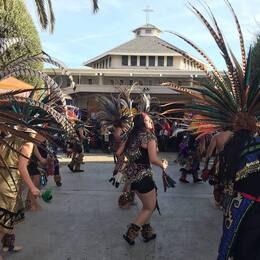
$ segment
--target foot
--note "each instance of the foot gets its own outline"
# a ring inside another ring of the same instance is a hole
[[[61,187],[62,185],[62,183],[57,181],[56,184],[57,187]]]
[[[179,179],[180,182],[185,183],[189,183],[189,181],[185,179]]]
[[[156,238],[156,234],[152,234],[149,238],[145,238],[142,240],[146,243],[150,241],[155,239]]]
[[[195,178],[197,179],[194,179],[194,183],[202,182],[203,180],[199,178]]]
[[[74,172],[83,172],[85,171],[80,169],[78,170],[74,170]]]
[[[123,238],[127,241],[129,245],[134,245],[135,243],[135,241],[130,239],[127,235],[123,235]]]
[[[21,246],[14,246],[13,248],[11,247],[7,248],[9,247],[3,247],[3,250],[2,248],[3,252],[19,252],[24,248]]]

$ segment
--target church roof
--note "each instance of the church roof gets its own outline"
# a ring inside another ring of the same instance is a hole
[[[161,30],[157,27],[153,25],[148,23],[149,24],[146,24],[137,28],[134,30],[132,31],[135,32],[141,29],[155,29],[161,32]]]
[[[139,36],[110,50],[90,60],[86,61],[83,65],[87,66],[91,64],[91,63],[104,57],[108,55],[138,55],[147,54],[151,55],[154,54],[161,54],[168,55],[175,54],[179,55],[175,50],[180,50],[180,49],[156,36]],[[163,45],[169,46],[171,49],[168,48]]]

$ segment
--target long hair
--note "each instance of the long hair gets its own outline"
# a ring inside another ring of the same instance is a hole
[[[137,135],[141,132],[145,131],[146,129],[145,123],[144,122],[144,118],[146,114],[144,113],[140,113],[135,116],[133,120],[133,127],[131,131],[128,136],[128,138],[126,144],[126,150],[136,139]]]
[[[223,181],[234,181],[238,163],[240,162],[240,158],[242,153],[247,146],[251,143],[253,139],[253,135],[252,132],[246,129],[242,129],[242,130],[237,131],[231,139],[225,146],[224,150],[221,152],[220,157],[220,179]]]

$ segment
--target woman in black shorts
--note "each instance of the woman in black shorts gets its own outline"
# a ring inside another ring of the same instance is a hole
[[[130,245],[133,245],[140,231],[145,243],[157,237],[150,225],[150,219],[156,206],[156,187],[152,177],[153,173],[151,167],[151,163],[160,167],[165,171],[169,163],[165,160],[160,161],[157,157],[157,141],[153,131],[153,123],[150,117],[146,113],[142,113],[135,116],[133,120],[134,126],[130,133],[127,141],[121,145],[117,151],[117,155],[124,153],[128,160],[128,165],[126,174],[127,178],[131,183],[131,190],[135,191],[135,192],[141,201],[143,206],[134,221],[130,224],[126,233],[123,237]]]

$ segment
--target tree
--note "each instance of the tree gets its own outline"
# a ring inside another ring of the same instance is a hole
[[[251,84],[252,86],[259,85],[260,83],[260,34],[258,34],[256,38],[256,40],[252,48],[252,69],[251,80]]]
[[[52,5],[52,1],[51,0],[47,0],[47,2],[46,4],[46,0],[34,0],[39,18],[40,23],[43,29],[46,30],[48,27],[51,33],[54,31],[55,20],[55,17]],[[98,0],[91,0],[91,1],[93,5],[93,11],[94,13],[97,12],[98,8]],[[5,3],[10,0],[4,0]],[[47,12],[46,10],[47,8]]]
[[[4,0],[0,0],[0,38],[4,39],[11,38],[19,38],[23,40],[23,44],[15,44],[10,48],[2,55],[0,57],[0,65],[2,69],[6,67],[9,63],[16,60],[21,57],[34,55],[39,54],[42,50],[40,40],[32,19],[28,12],[23,0],[8,0],[8,3],[4,3]],[[32,69],[41,70],[43,67],[41,62],[37,62],[30,65]],[[26,78],[21,78],[31,84],[36,84],[40,81],[31,78],[25,77]]]

